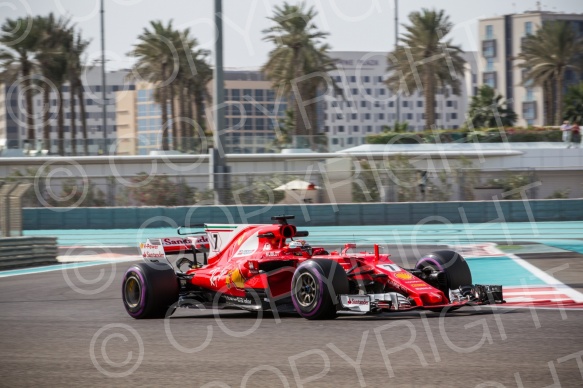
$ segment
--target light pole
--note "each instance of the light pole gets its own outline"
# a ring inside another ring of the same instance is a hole
[[[106,82],[105,59],[105,44],[104,21],[104,0],[101,0],[101,7],[100,11],[101,19],[101,46],[102,80],[102,115],[103,143],[103,154],[106,155],[108,154],[107,143],[107,119]]]
[[[395,23],[395,55],[396,57],[398,46],[398,0],[394,0],[394,5],[395,5],[394,9],[395,19],[394,17]],[[398,90],[396,94],[396,118],[395,125],[400,122],[400,91]]]
[[[214,58],[213,97],[214,109],[213,113],[214,119],[214,130],[213,134],[214,146],[212,150],[212,154],[211,173],[213,177],[212,181],[213,188],[215,195],[215,203],[220,204],[225,204],[225,192],[228,187],[228,168],[226,165],[225,150],[223,146],[224,142],[224,134],[223,134],[225,118],[224,117],[224,93],[223,60],[223,31],[222,20],[223,16],[222,5],[222,0],[214,0],[214,20],[216,31]]]

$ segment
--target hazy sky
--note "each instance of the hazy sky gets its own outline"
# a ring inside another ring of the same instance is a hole
[[[126,56],[141,31],[153,20],[173,21],[176,28],[189,28],[203,47],[213,49],[214,30],[212,22],[214,0],[105,0],[106,30],[106,47],[109,69],[129,68],[133,61]],[[389,51],[394,44],[394,0],[306,0],[307,4],[315,7],[319,14],[316,20],[319,29],[331,33],[327,41],[335,51]],[[262,40],[262,31],[271,25],[267,17],[271,15],[274,4],[283,4],[284,0],[223,0],[225,40],[224,44],[225,66],[230,67],[258,67],[264,63],[271,46]],[[465,50],[477,50],[477,20],[488,17],[537,9],[537,1],[511,0],[400,0],[399,5],[399,23],[406,23],[409,12],[426,8],[444,8],[455,26],[450,37]],[[70,17],[82,31],[84,37],[93,39],[88,51],[88,62],[100,56],[100,0],[0,0],[0,23],[9,18],[31,15],[46,15],[50,12]],[[556,12],[583,13],[583,0],[541,0],[542,9]]]

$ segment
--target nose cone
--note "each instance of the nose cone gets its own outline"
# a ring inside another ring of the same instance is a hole
[[[442,294],[434,293],[430,293],[429,296],[430,302],[433,304],[443,303],[444,301],[441,295]]]

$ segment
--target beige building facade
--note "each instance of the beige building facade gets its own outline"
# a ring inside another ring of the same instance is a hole
[[[579,36],[583,36],[583,14],[564,14],[542,11],[532,11],[521,14],[512,14],[483,19],[479,21],[479,43],[480,53],[478,62],[480,83],[490,85],[506,98],[518,116],[517,126],[544,125],[543,87],[532,84],[523,84],[523,69],[519,67],[521,61],[516,59],[520,53],[524,38],[536,32],[545,22],[555,20],[563,20],[571,23]],[[565,78],[565,87],[580,82],[582,75],[568,69]]]

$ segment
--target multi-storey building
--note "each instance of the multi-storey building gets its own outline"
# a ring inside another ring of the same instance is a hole
[[[480,58],[479,63],[480,82],[489,85],[494,88],[506,98],[519,117],[517,125],[523,126],[532,125],[544,125],[544,119],[543,88],[532,83],[523,84],[523,78],[524,70],[518,66],[520,62],[516,59],[521,51],[521,47],[525,37],[532,34],[546,22],[554,20],[562,20],[571,23],[581,37],[583,33],[583,14],[564,14],[542,11],[532,11],[521,14],[511,14],[483,19],[479,21]],[[569,68],[565,75],[565,87],[579,82],[583,77],[574,70]]]
[[[325,96],[326,104],[324,131],[329,136],[329,147],[331,151],[363,144],[366,136],[381,132],[388,126],[392,127],[397,122],[407,122],[410,131],[419,131],[425,128],[424,100],[422,92],[416,91],[409,95],[401,93],[399,98],[388,90],[384,81],[388,66],[386,52],[331,52],[330,56],[337,59],[337,70],[329,73],[337,86],[343,90],[342,96],[329,91]],[[438,90],[436,96],[436,127],[441,128],[457,128],[463,125],[468,102],[476,87],[476,68],[475,53],[465,53],[464,57],[467,63],[465,73],[457,75],[461,82],[461,94],[457,96],[452,94],[450,89]],[[397,101],[400,107],[397,111]]]
[[[260,153],[269,151],[276,137],[276,129],[280,119],[284,117],[287,104],[283,96],[272,89],[269,83],[258,70],[226,70],[224,74],[225,86],[225,102],[223,107],[225,115],[224,141],[223,148],[230,153]],[[147,154],[152,151],[161,149],[161,116],[159,104],[154,101],[154,85],[146,83],[138,83],[135,91],[124,93],[118,96],[116,109],[118,130],[118,154]],[[212,121],[212,106],[205,107],[205,121]],[[213,128],[212,122],[207,122],[206,128]],[[209,83],[208,91],[212,89]]]
[[[106,128],[104,133],[103,124],[101,67],[93,67],[86,70],[81,78],[84,88],[85,117],[87,124],[88,150],[90,155],[96,155],[104,152],[104,144],[110,145],[115,142],[117,136],[115,116],[115,92],[130,92],[134,90],[134,84],[128,77],[129,71],[115,71],[107,73],[106,102],[107,100]],[[24,144],[27,139],[26,126],[26,116],[24,110],[24,97],[16,84],[4,86],[0,98],[0,139],[5,143],[7,148],[41,150],[44,122],[44,106],[42,93],[36,93],[33,98],[33,106],[35,119],[36,139],[36,144]],[[70,155],[72,150],[70,142],[72,129],[71,120],[70,97],[70,89],[68,83],[61,87],[63,103],[64,123],[65,154]],[[57,154],[57,126],[58,96],[53,87],[49,97],[49,110],[51,133],[51,148],[48,153]],[[82,125],[80,105],[75,95],[75,127],[77,143],[77,152],[81,153],[83,149]],[[41,88],[47,84],[40,84]]]
[[[0,84],[0,151],[2,148],[15,149],[21,149],[19,126],[20,128],[21,118],[25,119],[24,115],[20,114],[19,101],[22,105],[25,99],[19,99],[18,87],[15,85]],[[22,126],[25,127],[24,121],[22,121]]]

